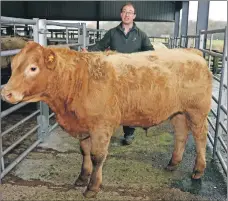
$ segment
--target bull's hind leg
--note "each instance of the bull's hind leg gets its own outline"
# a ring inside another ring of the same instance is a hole
[[[176,169],[178,164],[182,161],[183,155],[185,148],[186,143],[187,141],[189,128],[188,127],[187,120],[185,114],[178,114],[172,118],[171,122],[174,128],[175,133],[175,137],[174,149],[171,160],[166,168],[168,170],[174,170]]]
[[[107,156],[108,152],[108,148],[113,130],[114,129],[110,128],[104,127],[106,128],[97,128],[92,132],[91,137],[91,157],[93,166],[93,170],[91,176],[89,184],[87,187],[86,191],[84,192],[84,196],[88,198],[96,197],[97,193],[100,191],[100,187],[102,183],[102,170],[103,164]]]
[[[75,186],[87,186],[88,184],[89,179],[92,172],[92,163],[90,154],[91,150],[91,142],[90,138],[88,138],[80,141],[80,145],[81,153],[83,157],[83,163],[82,161],[81,171],[75,183]]]
[[[199,112],[193,112],[189,114],[190,116],[190,126],[196,145],[196,156],[195,165],[193,171],[192,178],[195,179],[200,179],[203,174],[206,167],[206,154],[207,134],[208,129],[207,122],[207,117],[206,115],[202,116],[203,115]]]

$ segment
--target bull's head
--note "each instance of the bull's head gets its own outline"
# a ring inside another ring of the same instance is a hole
[[[55,66],[56,60],[54,52],[47,48],[43,47],[37,43],[33,42],[28,42],[24,48],[14,57],[11,64],[12,74],[7,84],[2,88],[1,93],[2,99],[12,104],[15,104],[19,102],[35,102],[40,101],[43,94],[47,88],[48,84],[48,76],[52,76],[51,72]]]

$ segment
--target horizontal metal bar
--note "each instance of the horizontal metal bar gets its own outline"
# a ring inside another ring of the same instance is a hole
[[[1,20],[0,18],[1,23],[6,23],[21,24],[30,24],[35,25],[36,23],[36,21],[31,19],[16,18],[11,17],[7,17],[1,16]]]
[[[213,146],[214,145],[214,141],[212,137],[210,132],[208,130],[208,138],[212,145]]]
[[[92,46],[97,43],[92,43],[94,44],[87,44],[88,48],[90,46]]]
[[[217,113],[213,110],[215,109],[211,109],[212,114],[216,117],[217,117]]]
[[[221,153],[218,151],[216,151],[216,154],[224,171],[227,176],[227,166],[222,156],[221,157]]]
[[[2,133],[2,137],[3,136],[11,131],[15,128],[28,120],[40,112],[40,110],[38,110],[36,111],[25,118],[20,121],[16,124],[11,127]]]
[[[180,37],[185,38],[198,38],[200,36],[198,35],[187,35],[185,36],[183,35]]]
[[[21,49],[17,49],[13,50],[7,50],[1,51],[1,56],[11,56],[15,55],[21,51]]]
[[[49,42],[66,42],[66,39],[62,38],[51,38],[53,39],[48,39]],[[76,43],[78,41],[78,37],[76,41],[76,39],[69,39],[69,41],[67,42],[72,43]]]
[[[227,153],[227,147],[224,141],[221,137],[222,136],[218,136],[218,138],[222,146]]]
[[[219,123],[220,125],[224,131],[225,132],[227,133],[227,129],[223,123],[221,122]]]
[[[220,105],[222,106],[220,107],[225,114],[227,115],[227,109],[224,105]]]
[[[216,57],[223,58],[223,55],[219,53],[216,53],[212,51],[204,50],[206,49],[200,49],[199,47],[199,51],[200,50],[203,52]]]
[[[6,110],[1,112],[1,119],[13,112],[26,105],[30,103],[25,102],[21,102],[23,103],[20,103],[14,106],[9,108]]]
[[[54,22],[50,20],[46,20],[46,24],[49,25],[61,26],[68,27],[79,28],[83,26],[79,23],[68,23]]]
[[[215,127],[212,122],[210,118],[208,117],[207,119],[213,130],[215,131]]]
[[[59,124],[56,122],[54,125],[49,128],[49,133],[55,129]]]
[[[35,126],[33,129],[32,129],[29,131],[23,136],[18,140],[15,142],[5,150],[3,151],[2,155],[4,156],[6,154],[16,146],[27,137],[31,134],[38,128],[39,128],[40,125]]]
[[[96,29],[90,28],[86,28],[87,31],[102,32],[107,31],[104,29]]]
[[[2,172],[0,176],[1,176],[2,179],[8,172],[12,170],[15,166],[16,165],[26,156],[27,156],[27,154],[33,150],[41,141],[42,140],[38,140],[35,142],[26,150],[18,157]]]
[[[50,118],[54,116],[56,114],[54,112],[50,114],[49,117]]]
[[[217,103],[218,103],[218,99],[212,94],[212,99]]]
[[[220,79],[214,75],[213,74],[213,78],[217,81],[220,82]]]
[[[225,28],[221,29],[209,30],[203,30],[199,32],[202,34],[208,34],[221,33],[225,32]]]
[[[48,45],[48,47],[65,47],[78,46],[83,45],[80,43],[72,43],[70,44],[62,44],[52,45]]]

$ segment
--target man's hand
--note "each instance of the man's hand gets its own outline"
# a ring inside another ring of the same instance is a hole
[[[81,48],[81,51],[83,52],[87,52],[89,51],[85,48]]]

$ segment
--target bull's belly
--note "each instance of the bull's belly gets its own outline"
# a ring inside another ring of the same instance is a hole
[[[171,115],[166,115],[164,114],[160,116],[155,116],[157,117],[150,115],[146,116],[139,116],[141,115],[133,116],[135,115],[124,117],[121,122],[121,125],[127,126],[142,127],[151,127],[159,124],[168,119]]]

